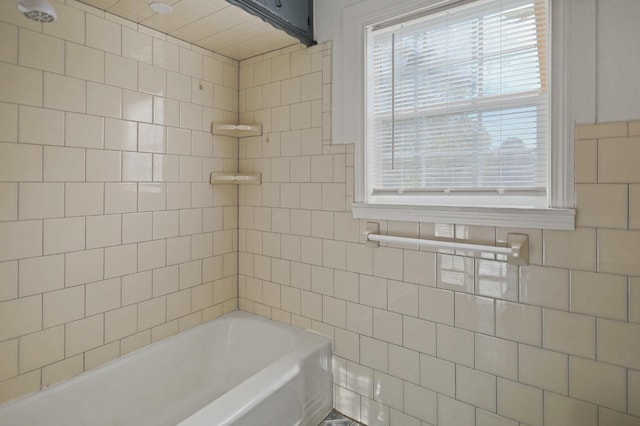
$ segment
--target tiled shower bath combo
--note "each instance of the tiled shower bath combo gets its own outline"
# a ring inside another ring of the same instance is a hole
[[[155,342],[180,339],[199,325],[239,310],[328,336],[332,342],[333,407],[353,420],[326,418],[325,424],[440,426],[553,426],[558,425],[615,426],[640,425],[640,168],[640,121],[622,121],[577,126],[575,133],[577,219],[575,232],[376,220],[384,234],[503,245],[509,232],[527,233],[530,243],[530,265],[521,267],[460,252],[435,252],[408,246],[368,247],[362,235],[367,221],[353,219],[350,209],[354,191],[354,144],[332,144],[332,62],[335,54],[331,41],[309,48],[295,45],[238,62],[77,2],[69,0],[54,4],[62,22],[44,26],[23,19],[12,2],[0,2],[0,404],[89,372]],[[210,135],[213,122],[262,123],[263,136],[242,138]],[[209,172],[262,172],[262,185],[210,185]]]

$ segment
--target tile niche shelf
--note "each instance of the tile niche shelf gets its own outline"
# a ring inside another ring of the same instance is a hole
[[[262,124],[233,124],[213,122],[211,126],[211,133],[214,135],[220,135],[236,137],[243,137],[258,136],[262,135]]]

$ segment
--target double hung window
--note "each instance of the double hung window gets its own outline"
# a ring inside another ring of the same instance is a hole
[[[364,202],[372,204],[547,208],[549,183],[550,107],[548,9],[547,0],[478,0],[463,1],[368,27],[366,31],[366,86]]]

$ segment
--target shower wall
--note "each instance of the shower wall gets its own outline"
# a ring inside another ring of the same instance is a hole
[[[237,308],[237,189],[229,186],[214,187],[207,182],[211,171],[237,171],[237,139],[210,135],[211,121],[237,121],[238,63],[71,0],[53,4],[60,17],[55,23],[42,25],[23,18],[12,1],[0,2],[0,403],[52,384]]]
[[[531,265],[519,267],[488,259],[475,259],[462,252],[437,253],[408,246],[369,247],[362,241],[366,220],[355,220],[349,212],[353,194],[353,145],[331,145],[331,43],[306,49],[298,48],[271,53],[240,62],[240,121],[264,123],[266,137],[240,139],[240,170],[263,172],[264,184],[239,189],[239,308],[322,333],[334,338],[334,386],[335,408],[369,425],[509,426],[526,425],[632,426],[640,423],[640,176],[636,164],[640,154],[640,122],[618,122],[579,126],[576,131],[577,230],[555,231],[408,222],[379,221],[382,233],[410,237],[438,238],[490,245],[504,243],[508,232],[526,232],[530,237]]]

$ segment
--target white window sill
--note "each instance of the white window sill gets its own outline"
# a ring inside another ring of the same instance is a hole
[[[480,207],[392,205],[353,203],[352,210],[354,218],[361,219],[388,220],[475,225],[558,230],[575,230],[575,209],[537,208],[514,208]]]

